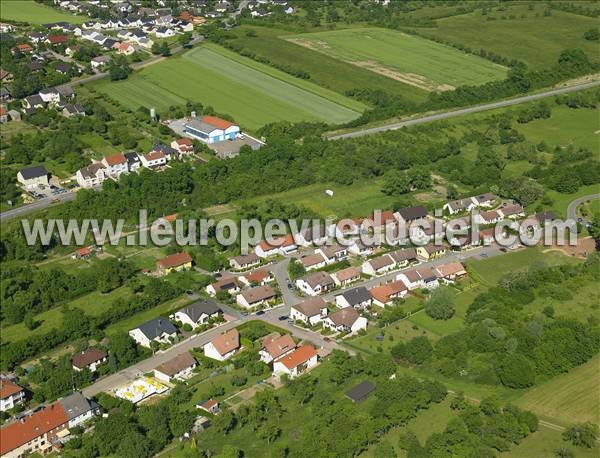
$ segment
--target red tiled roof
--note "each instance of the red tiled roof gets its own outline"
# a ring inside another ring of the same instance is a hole
[[[0,106],[0,116],[3,116],[7,114],[7,112],[4,106]]]
[[[203,408],[205,410],[210,411],[213,407],[218,405],[218,401],[217,401],[213,399],[209,399],[202,404],[201,403],[201,408]]]
[[[275,359],[295,348],[296,346],[295,342],[289,334],[284,335],[275,338],[266,338],[263,342],[263,346],[272,358]]]
[[[145,159],[149,161],[160,159],[162,159],[166,157],[161,151],[153,151],[149,153],[148,153],[145,155],[144,156]]]
[[[188,138],[181,138],[177,140],[176,139],[177,144],[181,146],[192,146],[193,144],[192,140]]]
[[[303,345],[297,349],[293,352],[285,356],[278,361],[282,363],[290,370],[306,362],[313,357],[317,355],[317,352],[313,346],[309,345]]]
[[[276,245],[272,245],[265,240],[260,241],[260,247],[265,251],[269,251],[273,249],[282,248],[296,244],[294,239],[293,234],[287,234],[286,236],[277,238],[274,237],[272,241],[276,243]]]
[[[334,273],[335,277],[339,280],[338,281],[342,282],[358,277],[360,277],[360,271],[358,268],[354,267],[349,267]]]
[[[82,369],[93,363],[100,361],[107,357],[107,353],[101,350],[92,347],[76,355],[71,358],[72,365],[78,368]]]
[[[47,38],[48,41],[52,44],[57,44],[66,43],[68,40],[66,36],[64,35],[49,35]]]
[[[77,254],[82,257],[85,256],[89,255],[91,253],[91,249],[88,247],[84,247],[77,250]]]
[[[69,417],[59,402],[57,402],[23,419],[12,423],[4,427],[0,431],[0,454],[3,455],[17,448],[50,431],[63,425],[66,427],[69,420]]]
[[[126,163],[127,161],[124,155],[120,153],[111,155],[105,157],[106,163],[110,166]]]
[[[407,290],[406,285],[400,279],[391,283],[379,286],[373,288],[369,291],[372,297],[376,300],[384,304],[390,301],[392,297],[402,292]]]
[[[5,399],[18,392],[23,391],[23,388],[11,381],[7,379],[0,379],[0,399]]]
[[[224,130],[232,126],[237,126],[237,124],[227,121],[218,117],[212,116],[204,116],[201,120],[201,121],[217,128],[220,129]]]
[[[224,355],[240,347],[240,336],[238,330],[234,328],[227,332],[219,336],[212,340],[212,343],[216,350],[222,355]]]
[[[166,269],[169,268],[180,266],[187,263],[192,262],[192,259],[188,253],[184,252],[180,252],[167,256],[161,260],[157,261],[157,267],[161,267]]]
[[[29,44],[25,43],[26,44],[20,44],[16,45],[16,49],[23,52],[26,51],[32,51],[33,49]]]
[[[257,269],[245,275],[246,280],[249,282],[253,282],[260,283],[264,280],[270,276],[270,272],[268,270],[264,269]]]

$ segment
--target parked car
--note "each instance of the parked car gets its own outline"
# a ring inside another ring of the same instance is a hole
[[[278,318],[279,321],[284,321],[288,319],[288,316],[284,315],[280,316]]]
[[[332,340],[328,337],[324,337],[324,339],[322,339],[326,342],[330,342]]]
[[[262,310],[257,311],[255,314],[258,316],[263,315],[266,313]]]

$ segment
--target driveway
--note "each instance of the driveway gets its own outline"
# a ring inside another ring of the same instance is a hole
[[[600,193],[597,193],[583,196],[574,200],[568,205],[567,212],[567,218],[577,220],[577,207],[582,204],[586,202],[591,200],[600,198]]]

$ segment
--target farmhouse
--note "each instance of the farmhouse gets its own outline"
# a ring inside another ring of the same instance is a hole
[[[48,175],[49,175],[45,167],[40,165],[40,166],[29,167],[21,170],[17,173],[17,181],[29,189],[35,187],[39,185],[49,185]]]
[[[72,368],[76,371],[81,371],[87,368],[89,370],[92,372],[96,371],[98,366],[106,362],[108,354],[104,351],[96,348],[91,347],[75,355],[71,358]]]
[[[128,332],[130,336],[136,343],[150,349],[152,342],[163,343],[168,343],[177,337],[177,330],[173,324],[167,319],[159,317],[146,322]]]
[[[333,273],[332,276],[336,285],[337,286],[341,286],[343,287],[361,279],[361,273],[359,269],[355,267],[350,267],[343,269]]]
[[[392,303],[393,300],[397,298],[401,298],[405,297],[408,291],[406,286],[403,281],[397,279],[396,281],[372,288],[369,292],[373,300],[373,304],[383,307]]]
[[[4,412],[13,408],[17,405],[22,403],[25,399],[25,391],[23,388],[12,381],[6,378],[2,377],[0,380],[0,412]]]
[[[234,328],[222,334],[203,346],[205,356],[221,361],[228,359],[236,353],[240,347],[240,336],[238,330]]]
[[[156,261],[156,270],[159,275],[165,275],[170,273],[176,271],[176,272],[189,269],[192,267],[192,258],[188,253],[184,252],[178,252],[180,253],[171,254],[160,260]]]
[[[101,162],[97,162],[81,168],[76,173],[76,180],[80,187],[85,188],[91,188],[100,185],[106,178],[106,168]]]
[[[238,280],[236,277],[224,277],[213,283],[204,288],[209,295],[214,296],[220,291],[225,291],[230,294],[234,294],[240,291],[240,288]]]
[[[296,280],[296,286],[306,294],[314,296],[330,290],[336,285],[331,275],[324,272],[318,271]]]
[[[208,322],[210,319],[218,317],[222,312],[221,308],[214,302],[210,300],[204,300],[195,302],[182,309],[179,310],[169,316],[171,320],[190,325],[194,329]]]
[[[154,370],[154,376],[159,380],[168,383],[173,379],[180,381],[186,380],[192,377],[193,373],[193,369],[197,366],[197,362],[189,352],[185,352],[177,356],[156,367]]]
[[[294,378],[300,375],[317,364],[317,351],[312,345],[304,345],[275,361],[273,367],[274,375],[287,374],[289,378]]]
[[[240,129],[238,125],[214,116],[205,116],[201,118],[192,117],[184,123],[183,131],[192,137],[202,141],[208,144],[226,140],[233,140],[240,133]]]
[[[329,315],[323,319],[323,327],[340,332],[355,332],[367,328],[367,319],[359,315],[355,308],[351,307],[345,307]]]
[[[369,275],[374,276],[381,275],[392,270],[396,268],[396,264],[394,260],[390,254],[385,254],[366,261],[362,264],[362,272]]]
[[[295,321],[298,320],[303,322],[308,325],[313,326],[320,322],[323,317],[327,316],[328,311],[326,302],[320,297],[312,297],[303,302],[292,306],[290,312],[290,318]]]
[[[447,250],[446,246],[442,245],[436,245],[431,243],[426,245],[417,247],[416,250],[417,255],[422,259],[427,260],[435,259],[440,257],[446,254]]]
[[[247,308],[256,307],[267,303],[272,300],[276,298],[276,293],[274,289],[269,286],[258,286],[247,290],[237,295],[236,300],[237,304],[243,307]]]
[[[242,255],[234,257],[229,260],[229,263],[232,268],[240,270],[249,268],[260,264],[261,260],[256,254],[252,253],[247,255]]]
[[[335,296],[336,305],[341,308],[349,307],[353,307],[357,309],[364,309],[370,306],[372,301],[371,296],[366,288],[361,286],[350,290],[347,290],[340,294]]]
[[[262,342],[262,346],[259,352],[260,360],[267,364],[276,361],[282,357],[294,351],[297,346],[291,336],[288,334],[281,336],[276,333],[273,335],[269,335],[264,338]]]

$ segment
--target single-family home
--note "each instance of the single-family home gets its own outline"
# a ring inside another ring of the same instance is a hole
[[[517,204],[512,205],[506,205],[498,209],[498,212],[505,218],[516,219],[519,217],[525,216],[524,210],[522,206]]]
[[[101,162],[96,162],[84,167],[83,167],[76,172],[76,179],[79,186],[83,188],[89,188],[100,185],[106,178],[105,167]]]
[[[473,197],[469,197],[448,202],[443,206],[443,210],[452,215],[462,212],[470,212],[479,205]]]
[[[303,230],[301,230],[294,234],[294,238],[297,245],[307,247],[313,244],[319,245],[325,243],[329,237],[331,237],[335,227],[327,227],[324,225],[315,223]]]
[[[193,376],[193,370],[197,367],[197,362],[191,354],[187,351],[161,364],[154,369],[154,375],[158,380],[169,383],[173,380],[183,381],[187,380]]]
[[[423,268],[408,270],[397,275],[396,279],[402,281],[406,286],[410,290],[421,288],[433,289],[439,286],[437,276],[431,268],[427,267],[421,267]]]
[[[362,329],[367,329],[367,319],[361,316],[355,308],[351,307],[346,307],[332,313],[323,319],[323,327],[334,331],[343,332],[356,332]]]
[[[335,283],[332,277],[327,273],[321,271],[317,271],[296,280],[296,286],[307,295],[315,296],[330,290],[334,288]]]
[[[225,291],[230,294],[234,294],[239,292],[240,290],[239,280],[235,277],[228,276],[219,279],[219,280],[211,284],[206,286],[205,290],[209,295],[214,296],[220,291]]]
[[[314,254],[302,257],[299,261],[307,271],[318,269],[325,267],[327,265],[327,261],[325,257],[319,252],[315,252]],[[294,262],[299,262],[297,261],[291,261]]]
[[[194,329],[206,323],[211,319],[218,317],[222,312],[221,308],[213,300],[203,300],[201,301],[197,301],[177,311],[169,316],[171,320],[182,323],[182,325],[188,324]]]
[[[52,46],[57,46],[66,44],[68,42],[68,38],[64,35],[49,35],[44,42]]]
[[[17,181],[28,189],[36,187],[39,185],[43,185],[47,186],[49,183],[49,175],[47,171],[44,166],[40,165],[21,169],[17,174]]]
[[[400,209],[396,212],[396,216],[400,222],[407,225],[417,220],[426,218],[428,214],[427,209],[423,206],[414,206]]]
[[[378,234],[382,234],[396,228],[398,224],[398,219],[394,212],[390,211],[383,211],[376,215],[374,214],[365,219],[365,227],[372,228],[373,232]]]
[[[416,247],[416,252],[418,257],[424,260],[430,260],[435,259],[441,257],[445,255],[447,251],[447,247],[444,245],[437,245],[433,243],[428,244],[423,246]]]
[[[118,179],[121,174],[128,172],[128,164],[127,160],[123,154],[118,153],[112,155],[106,156],[102,159],[102,163],[105,167],[105,174],[110,177]]]
[[[23,44],[18,44],[13,48],[12,53],[13,55],[21,53],[22,54],[28,54],[33,52],[33,47],[27,43],[21,43]]]
[[[255,252],[259,257],[264,258],[278,254],[285,255],[289,254],[297,250],[297,246],[295,242],[292,234],[288,234],[282,237],[273,237],[271,241],[263,240],[255,247]]]
[[[237,256],[233,257],[229,261],[231,267],[238,270],[247,269],[260,264],[261,260],[259,256],[254,253],[249,253],[251,254]]]
[[[365,309],[371,305],[372,301],[371,295],[370,295],[368,290],[365,287],[361,286],[343,292],[335,296],[336,305],[340,308],[351,307],[358,309]]]
[[[165,156],[167,160],[168,161],[176,157],[178,153],[176,152],[178,151],[163,143],[157,142],[153,144],[153,145],[150,153],[154,153],[159,152],[165,155]]]
[[[342,260],[348,257],[348,250],[345,246],[335,243],[334,244],[321,246],[315,250],[315,253],[319,253],[323,255],[327,264],[331,264]]]
[[[218,414],[220,412],[219,405],[218,401],[215,400],[211,398],[203,402],[197,404],[196,407],[208,413],[210,413],[214,415]]]
[[[385,254],[368,260],[363,263],[361,267],[363,273],[373,276],[377,276],[382,275],[396,268],[396,264],[394,260],[390,254]]]
[[[476,196],[474,196],[473,199],[476,203],[478,207],[491,207],[495,205],[499,198],[498,196],[492,193],[486,193]]]
[[[298,320],[303,322],[308,325],[313,326],[320,322],[323,317],[327,316],[328,311],[326,302],[320,297],[311,297],[303,302],[292,306],[290,312],[290,318],[295,321]]]
[[[159,275],[165,275],[175,271],[177,272],[179,271],[191,269],[193,260],[189,254],[185,252],[179,252],[167,256],[157,261],[156,262],[156,270]]]
[[[91,59],[90,63],[92,68],[95,69],[103,67],[111,63],[111,57],[106,55],[102,55],[104,56],[98,56]]]
[[[125,152],[124,155],[127,161],[128,165],[128,170],[131,172],[137,171],[141,166],[141,162],[140,158],[137,153],[133,152]]]
[[[120,42],[115,48],[117,53],[123,55],[130,55],[134,53],[135,49],[130,43],[126,42]]]
[[[403,249],[399,249],[389,253],[392,258],[396,264],[396,268],[402,268],[407,266],[412,263],[417,261],[417,251],[413,248],[407,248]]]
[[[26,394],[23,388],[7,378],[3,376],[0,379],[0,412],[5,412],[24,402]]]
[[[68,428],[72,428],[80,426],[95,416],[99,414],[99,406],[94,402],[89,401],[81,392],[75,392],[57,401],[60,404],[67,415],[68,419],[68,423],[67,424]]]
[[[280,335],[275,333],[265,337],[262,342],[260,351],[259,352],[260,360],[267,364],[269,364],[294,351],[296,347],[296,344],[290,334]]]
[[[459,262],[451,262],[446,264],[442,264],[435,267],[433,269],[436,274],[444,283],[449,284],[453,283],[457,280],[466,276],[467,272],[464,266]]]
[[[369,292],[373,300],[373,304],[382,307],[384,307],[392,303],[394,299],[405,297],[408,291],[407,287],[402,280],[395,280],[395,281],[372,288]]]
[[[14,75],[10,72],[0,68],[0,83],[8,83],[13,81]]]
[[[141,156],[141,163],[143,167],[150,168],[154,168],[164,166],[167,162],[167,158],[164,153],[158,151],[154,151],[156,152],[151,152]]]
[[[338,221],[335,228],[336,237],[343,237],[347,236],[358,235],[361,229],[362,219],[343,219]]]
[[[194,152],[193,141],[188,138],[178,138],[180,139],[173,140],[170,146],[174,149],[182,156],[193,153]]]
[[[242,307],[247,308],[257,307],[275,299],[277,295],[274,289],[266,284],[262,286],[257,286],[244,291],[240,293],[236,296],[236,303]]]
[[[61,114],[65,117],[69,118],[75,116],[84,116],[86,115],[84,107],[80,104],[74,104],[66,103],[63,108]]]
[[[240,349],[240,336],[238,330],[234,328],[218,336],[203,346],[205,356],[219,361],[223,361],[234,355]]]
[[[45,103],[55,104],[59,102],[60,100],[60,95],[59,91],[55,88],[44,88],[46,89],[41,89],[38,94]]]
[[[273,278],[269,270],[265,269],[256,269],[256,270],[249,272],[238,277],[241,283],[242,283],[246,286],[263,286],[272,281]]]
[[[162,26],[156,29],[155,34],[157,38],[167,38],[171,37],[175,35],[175,31],[173,29]]]
[[[302,374],[317,364],[318,358],[316,349],[310,345],[302,345],[295,350],[275,361],[273,365],[273,371],[275,375],[280,375],[285,374],[292,379]]]
[[[361,276],[361,271],[356,267],[348,267],[333,273],[332,277],[336,285],[343,287],[348,285],[356,281],[360,280]]]
[[[144,323],[129,331],[129,335],[135,342],[144,347],[151,348],[151,342],[164,343],[168,343],[177,337],[177,329],[167,318],[159,317]]]
[[[72,368],[76,371],[81,371],[87,368],[91,372],[95,372],[99,366],[107,361],[108,354],[104,351],[93,347],[91,347],[83,351],[72,356],[71,360]]]
[[[349,254],[356,256],[362,256],[364,257],[372,255],[374,250],[372,245],[368,245],[360,239],[355,239],[352,244],[348,246],[348,250]]]
[[[501,220],[503,216],[498,212],[500,211],[492,210],[490,211],[485,211],[475,215],[475,221],[479,224],[485,225],[494,224]]]
[[[191,117],[184,124],[183,131],[192,137],[209,144],[221,141],[234,139],[240,132],[240,127],[236,124],[214,116],[205,116],[201,118]]]
[[[43,108],[47,105],[39,94],[34,94],[23,99],[22,101],[22,105],[26,108],[31,109]]]

